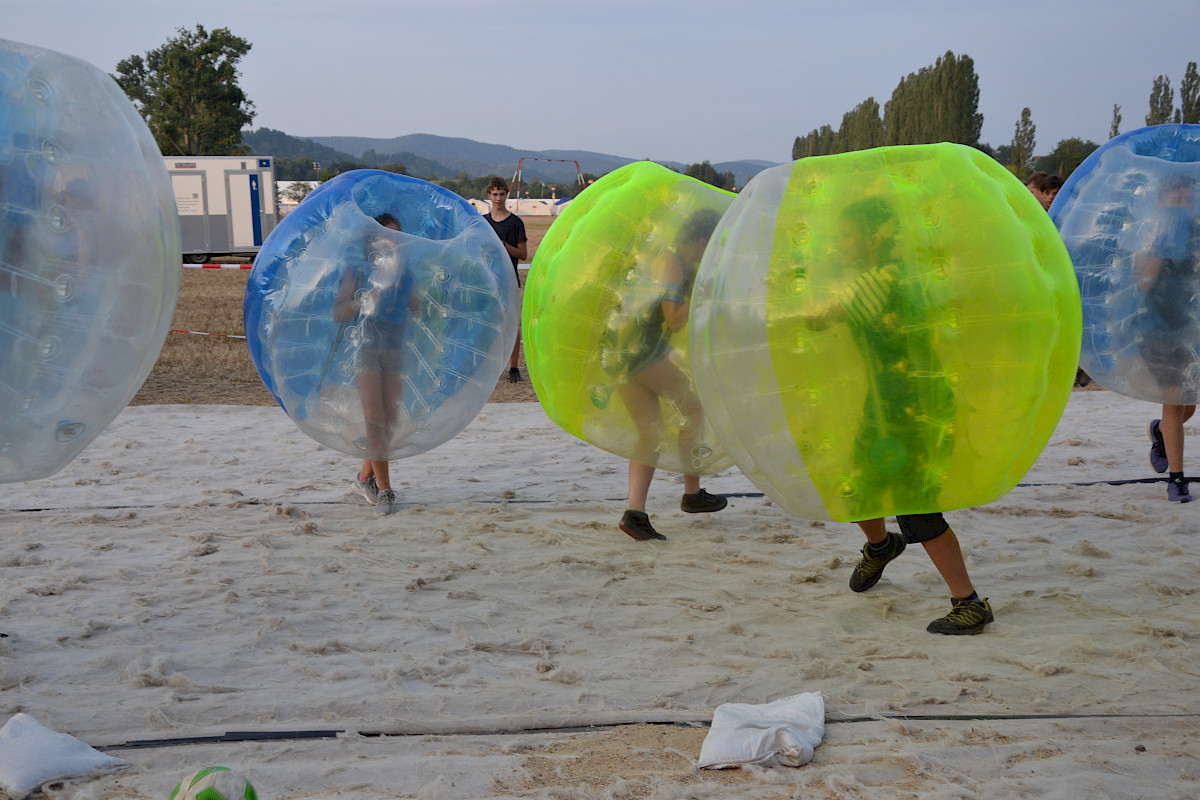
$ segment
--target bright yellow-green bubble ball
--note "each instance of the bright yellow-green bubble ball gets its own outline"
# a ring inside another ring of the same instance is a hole
[[[1069,257],[1048,215],[1022,183],[989,157],[965,145],[941,144],[885,148],[804,159],[755,176],[726,213],[704,257],[693,300],[691,342],[696,382],[710,423],[742,471],[772,499],[799,517],[847,520],[948,510],[986,503],[1009,491],[1032,465],[1057,423],[1070,393],[1080,350],[1081,318],[1079,293]]]
[[[693,382],[688,353],[687,323],[693,280],[710,233],[735,196],[651,162],[636,162],[603,176],[566,207],[537,249],[525,290],[522,320],[524,345],[531,379],[547,415],[567,432],[616,455],[675,472],[710,475],[732,465],[705,420]]]

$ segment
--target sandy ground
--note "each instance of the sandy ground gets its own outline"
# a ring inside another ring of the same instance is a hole
[[[862,541],[854,525],[792,519],[734,470],[705,480],[707,489],[731,495],[731,508],[717,515],[683,515],[676,476],[656,480],[649,510],[669,542],[635,543],[615,528],[626,494],[623,462],[559,431],[534,403],[490,403],[466,431],[436,450],[395,465],[403,507],[381,517],[346,490],[354,463],[310,441],[275,407],[132,406],[77,460],[51,479],[6,486],[0,506],[0,722],[18,710],[130,762],[126,770],[50,785],[45,796],[83,800],[162,798],[188,771],[219,763],[250,775],[262,798],[961,798],[1196,797],[1200,628],[1194,609],[1200,505],[1169,505],[1146,463],[1146,422],[1156,408],[1103,391],[1074,393],[1058,432],[1021,486],[987,506],[950,513],[977,585],[996,608],[997,621],[980,637],[938,637],[923,628],[948,607],[944,586],[918,547],[893,563],[876,589],[858,596],[845,587]],[[765,702],[804,691],[820,691],[827,702],[827,732],[813,762],[801,768],[699,771],[694,766],[715,706],[724,702]]]

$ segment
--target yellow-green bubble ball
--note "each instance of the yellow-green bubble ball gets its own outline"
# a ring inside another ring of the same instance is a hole
[[[613,454],[676,472],[711,475],[732,465],[704,418],[693,383],[688,352],[687,319],[694,276],[709,235],[735,196],[651,162],[637,162],[607,174],[567,205],[536,251],[525,290],[522,323],[526,356],[533,385],[548,416],[566,431]]]
[[[1037,458],[1066,405],[1078,361],[1081,331],[1080,298],[1069,257],[1048,215],[1021,182],[980,151],[951,143],[887,148],[805,159],[766,171],[752,180],[725,215],[705,255],[693,299],[691,342],[697,385],[711,425],[742,471],[773,500],[800,517],[849,521],[892,515],[936,512],[986,503],[1010,491]]]

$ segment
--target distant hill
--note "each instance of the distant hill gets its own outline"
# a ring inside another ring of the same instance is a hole
[[[427,134],[412,134],[388,139],[344,136],[296,137],[269,129],[243,133],[243,141],[255,154],[294,158],[311,158],[324,164],[340,161],[358,161],[374,166],[390,163],[402,163],[417,177],[438,179],[451,178],[465,172],[470,177],[493,175],[511,178],[520,159],[525,158],[522,169],[524,179],[537,178],[544,181],[569,181],[575,178],[575,166],[572,162],[577,161],[582,172],[599,176],[639,159],[578,150],[526,151],[504,145],[484,143],[464,138],[445,137]],[[740,188],[754,175],[776,163],[756,159],[712,164],[718,172],[733,172]],[[663,161],[665,165],[683,171],[687,165],[679,162]],[[558,159],[558,161],[539,161],[530,159]]]

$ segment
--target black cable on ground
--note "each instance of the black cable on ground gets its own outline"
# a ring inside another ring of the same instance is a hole
[[[1141,719],[1200,719],[1200,713],[1077,714],[1073,713],[1043,714],[1015,714],[942,714],[920,715],[887,714],[874,716],[862,715],[826,719],[826,725],[884,722],[895,720],[912,722],[935,721],[967,721],[974,722],[1106,719],[1120,720]],[[163,739],[137,740],[97,747],[101,751],[132,749],[149,749],[210,744],[254,742],[271,742],[334,739],[351,731],[331,730],[309,730],[246,732],[233,731],[220,735]],[[370,738],[387,737],[406,738],[432,736],[504,736],[598,732],[636,725],[647,725],[667,727],[710,727],[707,721],[664,720],[660,721],[632,721],[548,727],[486,730],[393,732],[364,730],[352,732],[359,736]]]

